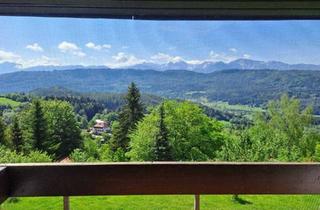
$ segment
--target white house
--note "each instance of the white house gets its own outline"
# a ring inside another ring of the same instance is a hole
[[[108,123],[102,120],[97,119],[95,122],[95,124],[91,130],[91,133],[97,135],[101,135],[103,133],[110,131],[110,128]]]

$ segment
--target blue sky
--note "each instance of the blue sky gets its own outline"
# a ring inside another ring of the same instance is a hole
[[[75,64],[88,65],[107,65],[112,67],[125,66],[145,62],[161,63],[183,61],[191,63],[200,63],[206,61],[223,61],[228,62],[240,58],[247,58],[266,61],[275,60],[290,63],[307,63],[320,64],[320,21],[215,21],[150,21],[128,20],[91,19],[10,17],[0,17],[0,63],[5,61],[18,63],[25,67],[37,65],[71,65]]]

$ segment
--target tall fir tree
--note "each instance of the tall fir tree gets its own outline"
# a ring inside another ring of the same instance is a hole
[[[124,152],[128,152],[129,140],[130,140],[128,136],[130,132],[131,131],[135,128],[138,121],[142,119],[144,115],[143,112],[144,109],[141,101],[141,97],[140,92],[136,85],[132,82],[128,88],[128,90],[127,94],[125,98],[125,102],[126,102],[121,111],[119,115],[119,124],[113,132],[113,136],[111,140],[111,147],[113,151],[117,151],[119,149],[123,150]]]
[[[172,156],[171,149],[169,142],[168,135],[168,130],[166,126],[164,121],[165,117],[165,113],[164,106],[165,105],[161,104],[159,110],[159,131],[156,137],[154,149],[154,160],[157,161],[169,161],[173,160]]]
[[[23,139],[22,132],[20,127],[19,122],[17,117],[14,117],[13,122],[13,124],[11,130],[11,139],[12,145],[14,150],[19,153],[23,151]]]
[[[0,114],[0,146],[3,145],[7,144],[6,143],[5,138],[5,125],[3,121],[2,114],[1,112]]]
[[[47,143],[48,139],[47,128],[48,130],[47,122],[45,118],[44,113],[41,104],[42,103],[38,100],[37,100],[33,102],[32,111],[32,117],[31,121],[32,125],[32,132],[34,144],[34,148],[41,151],[45,151],[46,149],[45,144]]]

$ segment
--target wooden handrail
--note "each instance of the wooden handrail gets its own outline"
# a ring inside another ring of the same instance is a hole
[[[290,164],[250,163],[175,163],[122,163],[100,164],[58,164],[4,165],[0,172],[0,197],[4,198],[14,196],[14,197],[27,196],[73,196],[96,195],[135,195],[158,194],[316,194],[320,193],[320,164],[302,164],[294,163]]]
[[[186,19],[190,20],[199,19],[211,20],[224,19],[319,19],[320,17],[320,1],[314,0],[222,0],[130,0],[39,0],[0,0],[0,15],[46,16],[81,17],[115,18],[156,19]]]

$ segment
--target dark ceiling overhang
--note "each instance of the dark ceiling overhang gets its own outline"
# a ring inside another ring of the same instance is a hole
[[[0,15],[29,16],[80,17],[107,18],[147,19],[164,20],[171,20],[177,19],[188,20],[239,20],[298,19],[320,19],[320,1],[316,0],[223,0],[136,0],[0,0]]]

